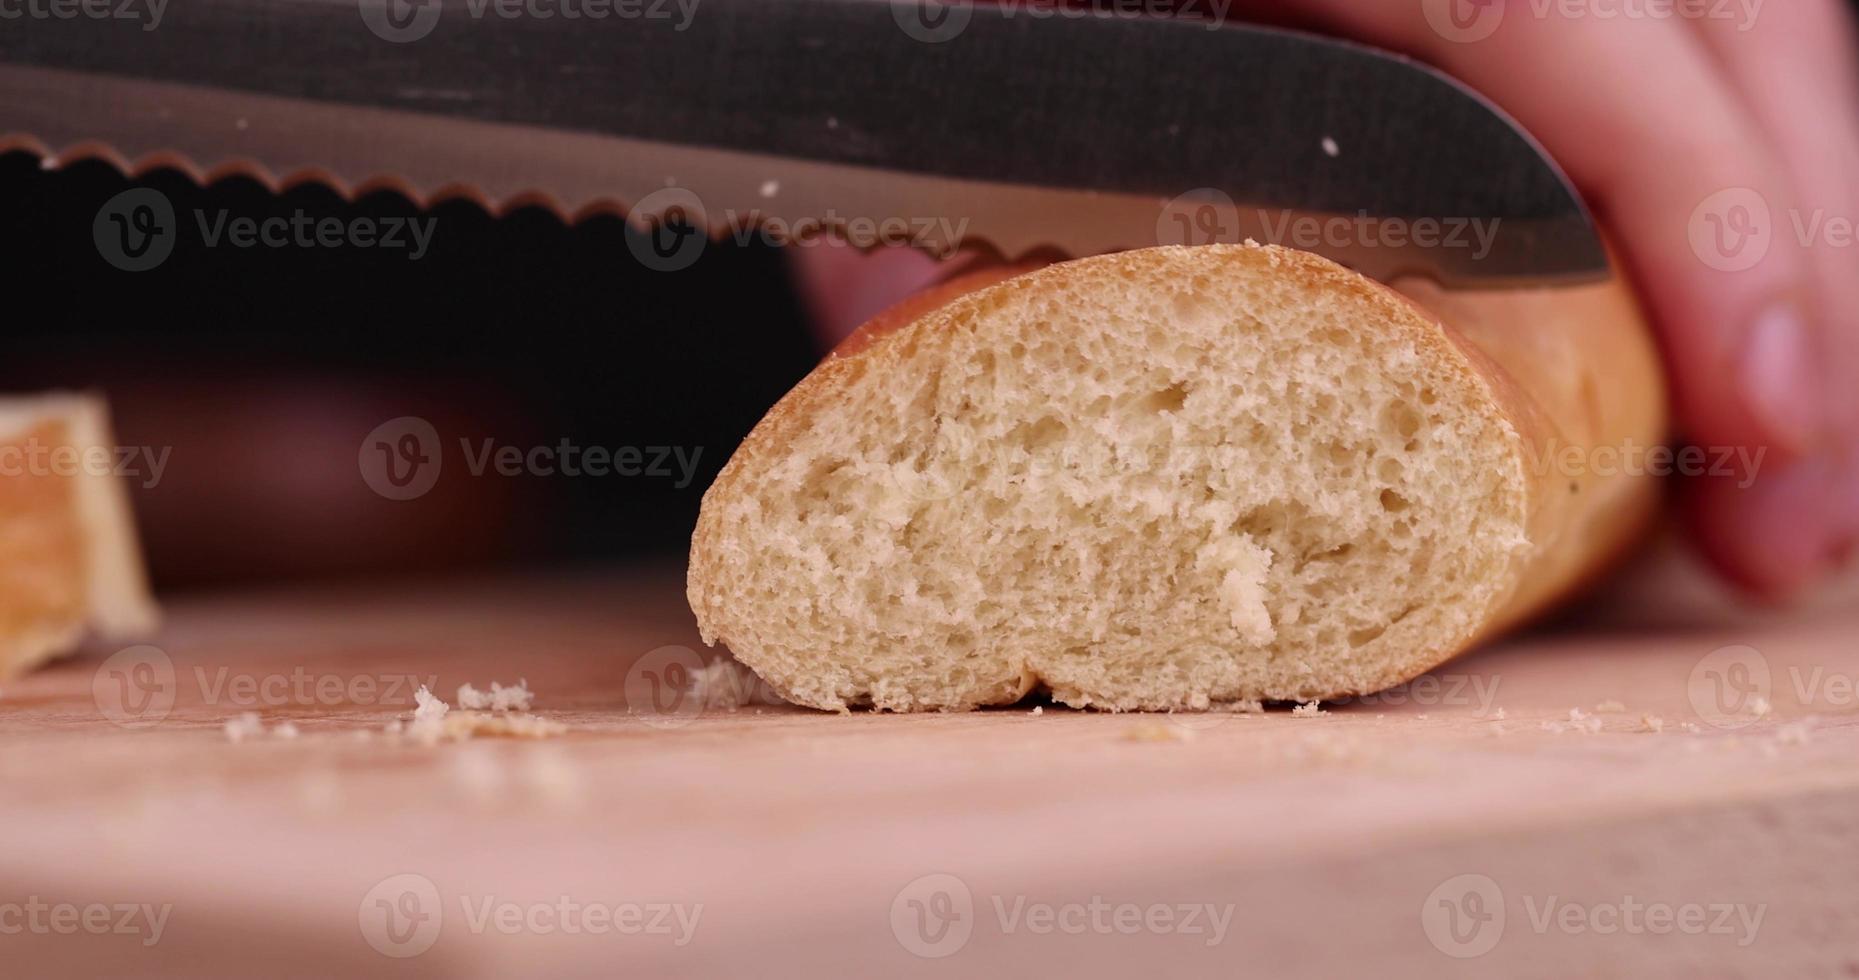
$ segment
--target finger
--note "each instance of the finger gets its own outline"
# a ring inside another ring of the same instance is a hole
[[[787,249],[800,297],[823,347],[829,350],[867,320],[918,290],[969,267],[978,259],[971,253],[959,253],[945,260],[937,260],[913,248],[902,246],[879,248],[866,253],[835,239],[823,239]]]
[[[1859,378],[1859,255],[1849,228],[1859,214],[1859,194],[1853,187],[1859,171],[1859,74],[1854,63],[1854,26],[1848,9],[1836,0],[1799,0],[1765,8],[1751,21],[1704,17],[1692,25],[1788,167],[1802,210],[1777,224],[1808,257],[1821,301],[1823,330],[1818,360],[1829,413],[1829,437],[1816,457],[1745,486],[1712,482],[1696,488],[1699,531],[1719,563],[1731,569],[1770,567],[1754,584],[1799,587],[1814,577],[1807,569],[1829,570],[1845,563],[1859,534],[1859,387],[1849,379]],[[1805,541],[1804,529],[1823,527],[1827,533]]]
[[[1859,479],[1859,465],[1851,455],[1816,454],[1776,468],[1758,471],[1749,481],[1704,478],[1689,489],[1684,508],[1687,522],[1699,532],[1696,540],[1707,557],[1732,582],[1757,595],[1781,600],[1797,595],[1853,559],[1853,528],[1859,525],[1859,498],[1848,491]],[[1836,530],[1828,535],[1802,534],[1809,513]]]
[[[1812,276],[1797,249],[1771,248],[1754,261],[1760,242],[1738,240],[1719,214],[1700,214],[1700,205],[1724,189],[1748,189],[1773,212],[1785,212],[1795,201],[1788,173],[1701,43],[1685,26],[1672,20],[1571,17],[1531,4],[1489,4],[1499,15],[1491,34],[1467,41],[1422,14],[1449,1],[1365,5],[1354,0],[1301,0],[1301,5],[1333,28],[1419,55],[1468,82],[1510,112],[1548,148],[1617,236],[1650,304],[1673,370],[1680,418],[1692,438],[1711,443],[1804,451],[1818,440],[1820,405],[1811,381],[1813,359]],[[1693,225],[1706,234],[1694,249]],[[1710,263],[1737,267],[1726,274]]]
[[[1702,445],[1766,450],[1767,475],[1778,478],[1790,458],[1814,453],[1822,446],[1831,410],[1817,371],[1831,314],[1814,258],[1774,226],[1797,208],[1798,193],[1790,170],[1705,43],[1688,25],[1674,20],[1564,16],[1557,6],[1491,3],[1470,35],[1433,15],[1450,0],[1368,5],[1346,0],[1303,0],[1298,4],[1324,27],[1415,54],[1466,80],[1519,119],[1561,163],[1623,248],[1625,262],[1647,301],[1665,351],[1680,427]],[[1764,556],[1723,539],[1706,543],[1747,584],[1772,592],[1796,587],[1814,573],[1803,556],[1818,553],[1828,536],[1826,508],[1818,506],[1790,523],[1771,521],[1794,540]],[[1739,512],[1733,500],[1699,511],[1733,524]],[[1788,497],[1820,500],[1822,494],[1793,490]]]

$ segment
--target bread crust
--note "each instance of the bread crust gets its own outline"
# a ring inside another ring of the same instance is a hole
[[[88,632],[111,639],[138,636],[154,630],[160,616],[148,591],[130,509],[120,477],[82,467],[28,462],[56,451],[84,455],[113,446],[105,401],[97,395],[58,394],[0,399],[0,451],[13,451],[16,463],[0,473],[0,679],[73,651]]]
[[[1618,274],[1605,282],[1549,289],[1454,292],[1419,278],[1398,281],[1393,288],[1439,321],[1446,335],[1477,356],[1475,362],[1500,395],[1523,441],[1529,466],[1531,563],[1522,571],[1516,592],[1476,639],[1481,642],[1548,609],[1597,581],[1653,529],[1662,489],[1657,475],[1610,464],[1602,458],[1612,448],[1660,446],[1668,430],[1668,392],[1652,332],[1630,287]]]
[[[1385,286],[1313,254],[1280,247],[1251,245],[1152,249],[1107,255],[1042,268],[1004,267],[974,271],[931,288],[883,312],[854,333],[769,411],[708,489],[692,543],[688,595],[706,642],[731,641],[726,599],[714,585],[718,566],[726,560],[718,503],[750,490],[741,478],[773,460],[863,372],[902,352],[890,349],[919,331],[970,329],[990,306],[1015,290],[1046,290],[1074,275],[1138,278],[1156,262],[1191,252],[1216,273],[1221,263],[1243,263],[1306,288],[1346,297],[1412,337],[1429,363],[1489,397],[1506,424],[1518,458],[1524,461],[1525,521],[1529,542],[1472,632],[1412,651],[1370,684],[1336,684],[1329,698],[1370,693],[1411,679],[1569,594],[1621,556],[1648,525],[1657,502],[1658,482],[1645,472],[1604,472],[1592,463],[1600,446],[1657,445],[1666,430],[1665,397],[1656,351],[1629,288],[1620,280],[1560,289],[1450,292],[1419,280]],[[765,677],[786,698],[821,707],[843,705],[778,677]],[[991,704],[1015,701],[1036,683],[1029,671],[1017,690],[1001,690]],[[1572,452],[1588,463],[1575,472],[1562,465]]]

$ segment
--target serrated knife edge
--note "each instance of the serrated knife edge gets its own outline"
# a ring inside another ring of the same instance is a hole
[[[1166,223],[1176,202],[1154,196],[985,182],[519,125],[44,68],[0,65],[0,147],[31,150],[55,167],[77,159],[104,159],[132,177],[163,166],[177,168],[202,184],[237,174],[277,191],[314,181],[347,199],[391,189],[424,208],[449,200],[467,199],[495,216],[538,205],[570,224],[600,214],[620,216],[643,228],[671,208],[716,238],[767,234],[773,228],[844,231],[849,221],[898,221],[891,238],[844,236],[862,248],[904,243],[937,255],[973,246],[1011,260],[1037,252],[1077,256],[1177,242]],[[1384,282],[1408,272],[1438,271],[1436,259],[1419,249],[1357,243],[1315,250]],[[1291,214],[1284,209],[1231,207],[1218,241],[1275,241],[1270,216]],[[98,122],[101,111],[116,142],[106,145],[68,121]],[[1533,270],[1518,269],[1514,279],[1521,284],[1542,282]],[[1482,286],[1502,283],[1488,265],[1477,276]],[[318,148],[318,159],[297,159],[309,145]]]
[[[54,168],[82,159],[103,160],[131,176],[170,166],[205,184],[232,176],[250,177],[275,192],[306,183],[323,184],[347,200],[383,189],[400,193],[422,208],[457,198],[471,201],[495,216],[536,205],[571,223],[605,213],[643,224],[662,215],[651,203],[654,192],[670,186],[686,189],[707,203],[708,231],[720,238],[752,217],[795,225],[829,211],[846,216],[892,216],[900,199],[912,201],[925,218],[941,218],[1008,257],[1042,249],[1101,251],[1155,244],[1144,240],[1060,241],[1036,230],[1088,199],[1094,212],[1122,198],[1132,213],[1159,214],[1159,201],[1144,197],[987,184],[501,123],[489,123],[57,70],[0,65],[0,148],[32,151]],[[93,117],[97,105],[110,106],[115,143],[100,142],[64,120]],[[324,146],[319,160],[280,157],[274,146]],[[987,212],[998,233],[984,234],[962,211]],[[915,243],[933,253],[964,244],[931,238]],[[285,120],[293,132],[273,141],[274,120]]]

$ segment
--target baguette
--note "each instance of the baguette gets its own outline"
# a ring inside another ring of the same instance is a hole
[[[113,467],[116,457],[105,401],[89,394],[0,399],[0,678],[16,674],[74,649],[88,632],[111,638],[129,638],[152,632],[160,618],[147,586],[128,501]]]
[[[957,710],[1014,702],[1040,687],[1061,703],[1115,710],[1193,710],[1259,700],[1315,701],[1373,692],[1410,680],[1571,591],[1622,552],[1649,522],[1659,492],[1652,477],[1594,451],[1656,445],[1665,432],[1665,395],[1656,352],[1630,291],[1619,281],[1549,290],[1445,291],[1421,280],[1384,286],[1307,252],[1250,245],[1155,248],[965,278],[907,301],[862,328],[776,405],[746,439],[705,495],[692,544],[687,593],[706,643],[721,642],[789,700],[822,709]]]

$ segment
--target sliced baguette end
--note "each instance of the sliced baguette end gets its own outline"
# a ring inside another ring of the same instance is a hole
[[[87,634],[111,640],[140,638],[158,628],[159,611],[149,592],[130,506],[120,477],[113,472],[114,444],[105,399],[93,394],[57,394],[0,399],[0,530],[0,677],[16,674],[73,651]]]
[[[1306,252],[1252,245],[1149,249],[1062,263],[965,294],[823,364],[767,414],[706,494],[691,553],[688,594],[706,642],[721,642],[789,699],[821,709],[955,710],[1015,702],[1040,685],[1065,704],[1116,710],[1194,710],[1228,702],[1327,699],[1379,690],[1420,674],[1462,650],[1514,590],[1529,549],[1525,447],[1500,394],[1443,326],[1392,291]]]

